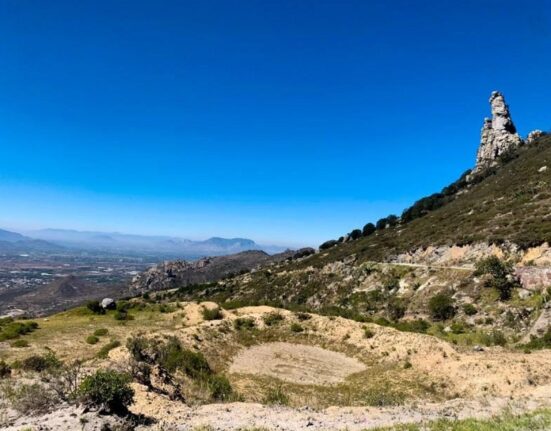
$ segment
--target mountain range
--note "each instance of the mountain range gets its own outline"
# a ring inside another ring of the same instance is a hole
[[[285,250],[285,247],[266,245],[260,245],[250,239],[242,238],[228,238],[213,237],[206,240],[196,241],[177,237],[137,235],[112,232],[82,231],[63,229],[43,229],[39,230],[27,231],[23,234],[0,229],[0,252],[14,252],[18,253],[27,252],[91,251],[96,252],[144,254],[167,257],[177,257],[191,259],[207,256],[217,256],[242,252],[248,250],[262,250],[268,253],[278,253]]]

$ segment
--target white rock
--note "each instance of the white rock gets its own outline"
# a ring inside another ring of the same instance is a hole
[[[538,171],[540,173],[541,173],[545,172],[548,168],[547,166],[543,166],[539,168]]]

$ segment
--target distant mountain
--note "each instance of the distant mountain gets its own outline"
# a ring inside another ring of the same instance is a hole
[[[232,254],[250,250],[262,250],[271,254],[284,251],[285,247],[258,245],[253,240],[242,238],[225,238],[215,237],[202,241],[194,241],[182,238],[166,236],[155,236],[124,234],[115,232],[80,231],[60,229],[44,229],[26,232],[29,237],[42,240],[65,247],[74,249],[110,252],[119,252],[143,254],[190,259],[194,259],[206,256],[218,256]]]
[[[7,254],[17,254],[39,252],[53,253],[63,250],[63,247],[40,239],[35,239],[27,237],[18,233],[0,229],[0,253]]]

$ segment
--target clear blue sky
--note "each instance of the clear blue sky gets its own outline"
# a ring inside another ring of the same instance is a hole
[[[393,212],[398,213],[415,199],[441,189],[473,164],[483,118],[489,114],[488,97],[494,88],[504,92],[517,127],[523,136],[533,128],[551,129],[551,1],[479,1],[296,1],[174,1],[104,0],[82,1],[0,0],[0,228],[63,227],[204,238],[213,235],[250,237],[258,241],[288,244],[316,244]]]

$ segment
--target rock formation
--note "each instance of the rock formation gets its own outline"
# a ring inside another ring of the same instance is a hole
[[[489,100],[491,106],[492,118],[485,118],[483,127],[481,133],[481,142],[478,151],[476,165],[473,172],[478,172],[488,167],[495,165],[497,158],[508,151],[517,147],[524,143],[518,134],[511,118],[508,105],[507,105],[503,96],[500,92],[493,91]]]
[[[527,135],[526,142],[527,144],[531,144],[533,143],[540,138],[546,134],[542,131],[537,129],[532,131]]]

